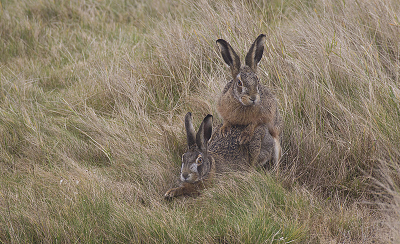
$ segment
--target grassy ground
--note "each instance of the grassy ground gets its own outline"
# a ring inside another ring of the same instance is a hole
[[[0,243],[96,243],[100,242],[131,243],[397,243],[400,231],[400,136],[399,132],[400,110],[400,4],[396,0],[336,1],[193,1],[189,0],[135,1],[52,1],[0,1]],[[270,88],[278,98],[285,125],[283,136],[283,162],[279,174],[256,169],[251,172],[226,174],[198,198],[180,198],[170,202],[163,199],[162,194],[177,182],[180,166],[180,156],[186,149],[183,118],[187,111],[193,111],[196,126],[207,113],[213,113],[216,124],[222,121],[215,109],[216,99],[229,78],[229,71],[220,57],[214,40],[224,37],[243,57],[251,43],[261,32],[267,35],[266,50],[258,71],[261,81]]]

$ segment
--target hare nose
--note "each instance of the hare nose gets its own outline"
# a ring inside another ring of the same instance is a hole
[[[253,96],[251,96],[250,99],[253,103],[257,98],[255,95]]]
[[[187,173],[182,173],[182,177],[186,180],[188,178],[189,174]]]

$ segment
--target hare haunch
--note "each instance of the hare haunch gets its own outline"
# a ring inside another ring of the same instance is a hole
[[[180,177],[180,183],[178,187],[169,189],[164,196],[168,198],[183,195],[194,195],[209,185],[214,177],[226,171],[239,170],[244,170],[250,166],[264,166],[273,156],[274,140],[269,133],[266,126],[260,126],[255,129],[253,138],[247,143],[243,144],[239,144],[239,138],[242,132],[246,128],[243,126],[233,126],[229,135],[222,136],[218,127],[212,135],[212,115],[207,115],[203,120],[196,135],[192,122],[192,116],[190,112],[185,115],[185,126],[187,135],[188,151],[182,155],[182,163]]]
[[[261,125],[266,125],[269,132],[275,140],[274,147],[274,163],[278,165],[281,155],[280,136],[282,128],[282,121],[279,112],[276,98],[265,86],[260,83],[256,74],[257,66],[262,57],[264,48],[265,34],[260,34],[251,46],[245,58],[245,65],[241,66],[240,58],[239,57],[228,42],[222,39],[216,41],[220,49],[223,59],[230,67],[233,79],[225,86],[217,104],[217,109],[223,120],[223,125],[220,130],[225,136],[233,125],[242,125],[247,127],[242,132],[240,136],[240,144],[249,142],[254,134],[255,129]]]

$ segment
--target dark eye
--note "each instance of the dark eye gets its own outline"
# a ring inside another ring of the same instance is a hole
[[[237,84],[240,88],[242,85],[243,85],[241,80],[239,78]]]
[[[201,165],[203,162],[203,161],[202,157],[198,157],[196,161],[197,165]]]

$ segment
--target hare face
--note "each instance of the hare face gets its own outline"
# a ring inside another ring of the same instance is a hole
[[[247,106],[256,105],[260,103],[259,80],[255,73],[248,67],[244,66],[236,77],[234,81],[234,94],[236,98],[243,106]]]
[[[182,182],[191,183],[197,182],[198,181],[202,179],[203,177],[207,172],[203,172],[207,169],[206,164],[207,166],[208,162],[207,158],[200,152],[188,152],[182,155],[182,164],[180,178]]]

